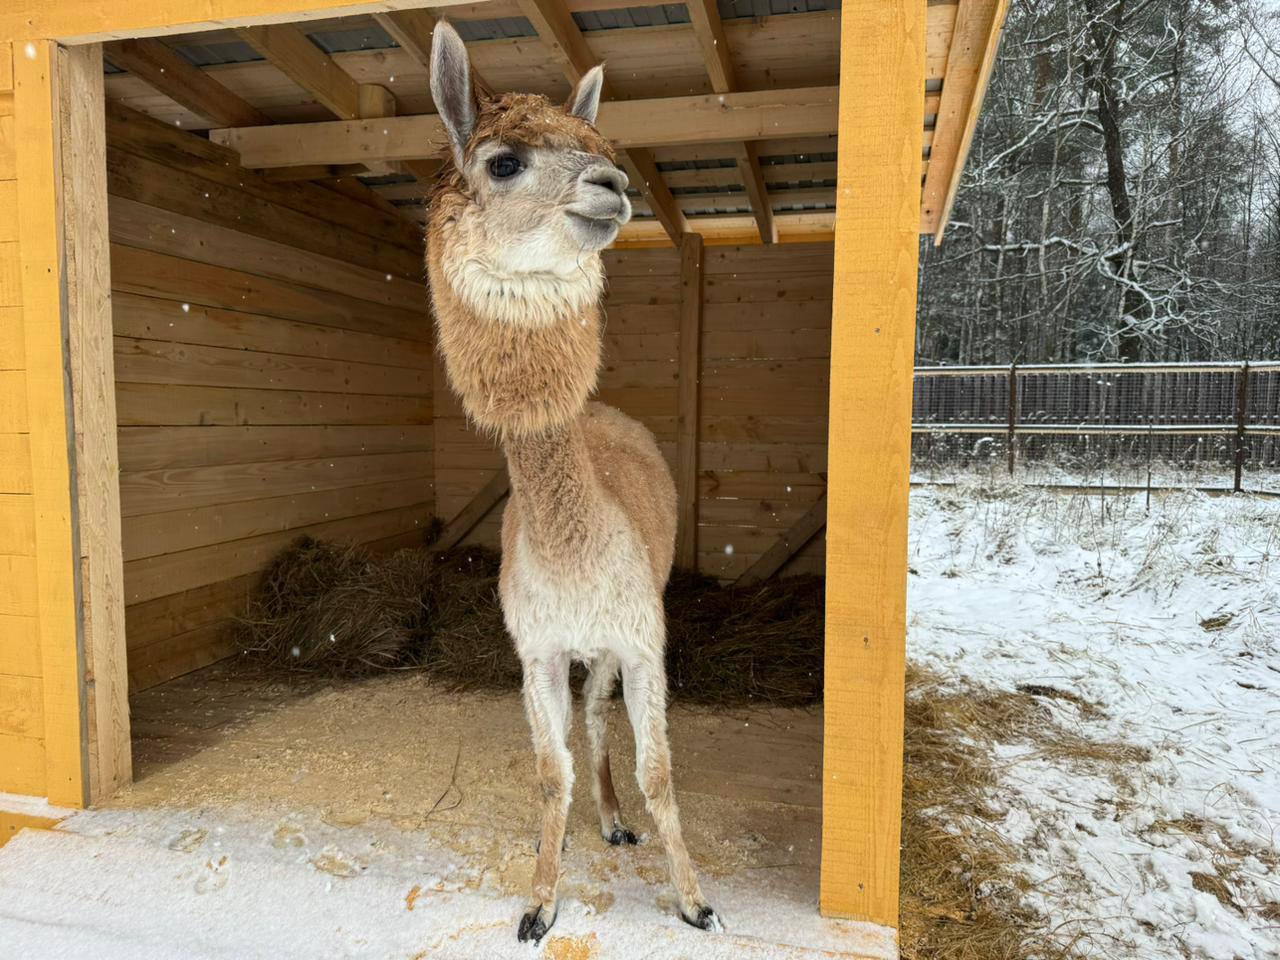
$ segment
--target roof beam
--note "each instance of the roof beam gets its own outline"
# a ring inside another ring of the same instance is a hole
[[[686,5],[694,31],[702,50],[706,68],[713,90],[720,94],[731,93],[738,87],[723,23],[720,17],[716,0],[690,0]],[[756,220],[761,243],[770,244],[778,242],[778,233],[767,196],[757,150],[754,143],[746,141],[734,146],[733,153]]]
[[[394,116],[399,108],[393,93],[379,85],[358,83],[300,29],[289,24],[239,28],[237,34],[300,87],[341,120],[367,119]],[[425,181],[435,174],[438,164],[411,163],[405,166],[416,178]],[[373,173],[391,172],[382,162],[370,159],[366,164]]]
[[[517,0],[521,10],[534,27],[539,37],[571,84],[576,85],[583,75],[599,62],[592,52],[563,0]],[[663,180],[652,155],[640,147],[625,150],[623,162],[629,178],[646,200],[673,243],[678,247],[689,228],[684,216]],[[601,94],[606,100],[611,96],[607,76]]]
[[[236,31],[237,35],[305,91],[340,119],[351,120],[361,117],[359,85],[300,29],[290,24],[272,25],[241,28]]]
[[[152,39],[130,39],[111,44],[105,50],[106,57],[118,67],[127,71],[186,108],[220,126],[250,126],[270,124],[271,119],[160,41]]]
[[[837,129],[838,87],[808,88],[609,102],[601,104],[597,125],[603,135],[625,150],[731,141],[783,139],[831,135]],[[239,151],[244,166],[259,168],[404,160],[443,156],[448,141],[438,115],[414,115],[370,121],[338,121],[210,130],[211,140]]]
[[[1008,0],[959,0],[931,141],[926,136],[926,145],[930,146],[929,165],[923,186],[921,232],[934,234],[936,244],[940,244],[948,222],[998,49],[1002,26],[1007,12]]]
[[[429,73],[430,69],[431,36],[438,18],[426,8],[389,13],[374,13],[373,18],[392,40]]]
[[[169,47],[156,39],[123,40],[111,45],[108,57],[118,66],[129,71],[165,95],[199,114],[227,127],[271,125],[272,120],[232,92],[203,70],[192,65]],[[296,73],[284,70],[296,82],[315,95],[299,78],[329,75],[336,97],[345,97],[353,91],[357,116],[368,116],[394,99],[381,87],[357,84],[299,31],[295,27],[263,28],[253,46],[274,62],[287,62]],[[388,201],[379,197],[353,177],[348,177],[341,191],[373,206],[400,214]],[[332,110],[349,104],[325,103]],[[310,51],[318,55],[320,60],[310,59]],[[277,61],[267,50],[275,52],[281,59]],[[346,77],[350,88],[341,82]]]

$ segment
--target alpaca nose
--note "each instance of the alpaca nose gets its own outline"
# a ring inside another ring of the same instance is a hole
[[[629,182],[625,173],[615,166],[607,164],[596,164],[583,171],[579,178],[580,182],[585,185],[597,186],[619,195],[623,195]]]

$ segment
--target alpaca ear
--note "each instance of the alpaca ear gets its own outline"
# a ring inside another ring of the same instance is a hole
[[[454,28],[445,20],[439,20],[433,31],[430,77],[432,96],[449,137],[457,167],[462,168],[465,149],[476,124],[476,101],[472,86],[470,61],[463,41]]]
[[[567,112],[588,122],[594,124],[596,119],[603,86],[603,64],[591,68],[579,81],[566,104]]]

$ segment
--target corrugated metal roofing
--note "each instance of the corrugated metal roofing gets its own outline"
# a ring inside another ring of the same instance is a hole
[[[230,41],[205,44],[194,43],[185,41],[179,45],[174,45],[173,49],[193,65],[199,67],[230,63],[244,63],[265,60],[251,45],[238,40]]]

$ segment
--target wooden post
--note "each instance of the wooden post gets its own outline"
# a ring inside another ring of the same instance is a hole
[[[830,387],[822,860],[819,904],[824,915],[862,919],[892,927],[898,924],[903,745],[907,536],[914,342],[920,225],[921,99],[925,81],[925,4],[846,0],[842,8],[837,195]]]
[[[132,780],[131,741],[128,700],[116,397],[110,281],[102,47],[95,44],[57,49],[67,326],[69,336],[77,492],[76,537],[79,546],[90,801],[104,799]]]
[[[22,55],[13,57],[14,105],[23,328],[25,351],[34,525],[35,584],[43,693],[45,793],[53,804],[80,807],[88,802],[87,714],[84,710],[83,653],[80,625],[73,464],[74,438],[69,384],[63,351],[69,323],[65,310],[64,210],[62,196],[57,43],[42,41],[25,43]]]
[[[56,805],[81,806],[106,795],[131,779],[114,375],[109,279],[102,59],[100,45],[65,48],[50,42],[27,43],[13,65],[23,330],[26,359],[34,520],[35,593],[41,674],[45,792]]]
[[[701,361],[701,331],[703,288],[703,240],[700,234],[685,233],[681,241],[681,306],[678,351],[678,388],[676,476],[678,520],[675,565],[689,569],[697,569],[699,402],[699,385]]]
[[[1007,445],[1008,473],[1013,477],[1015,470],[1016,448],[1016,431],[1018,411],[1018,396],[1016,363],[1011,363],[1009,369]]]
[[[1249,365],[1247,361],[1242,364],[1239,376],[1237,393],[1236,430],[1236,439],[1234,455],[1234,479],[1233,490],[1238,493],[1242,491],[1243,468],[1245,457],[1248,403]]]

